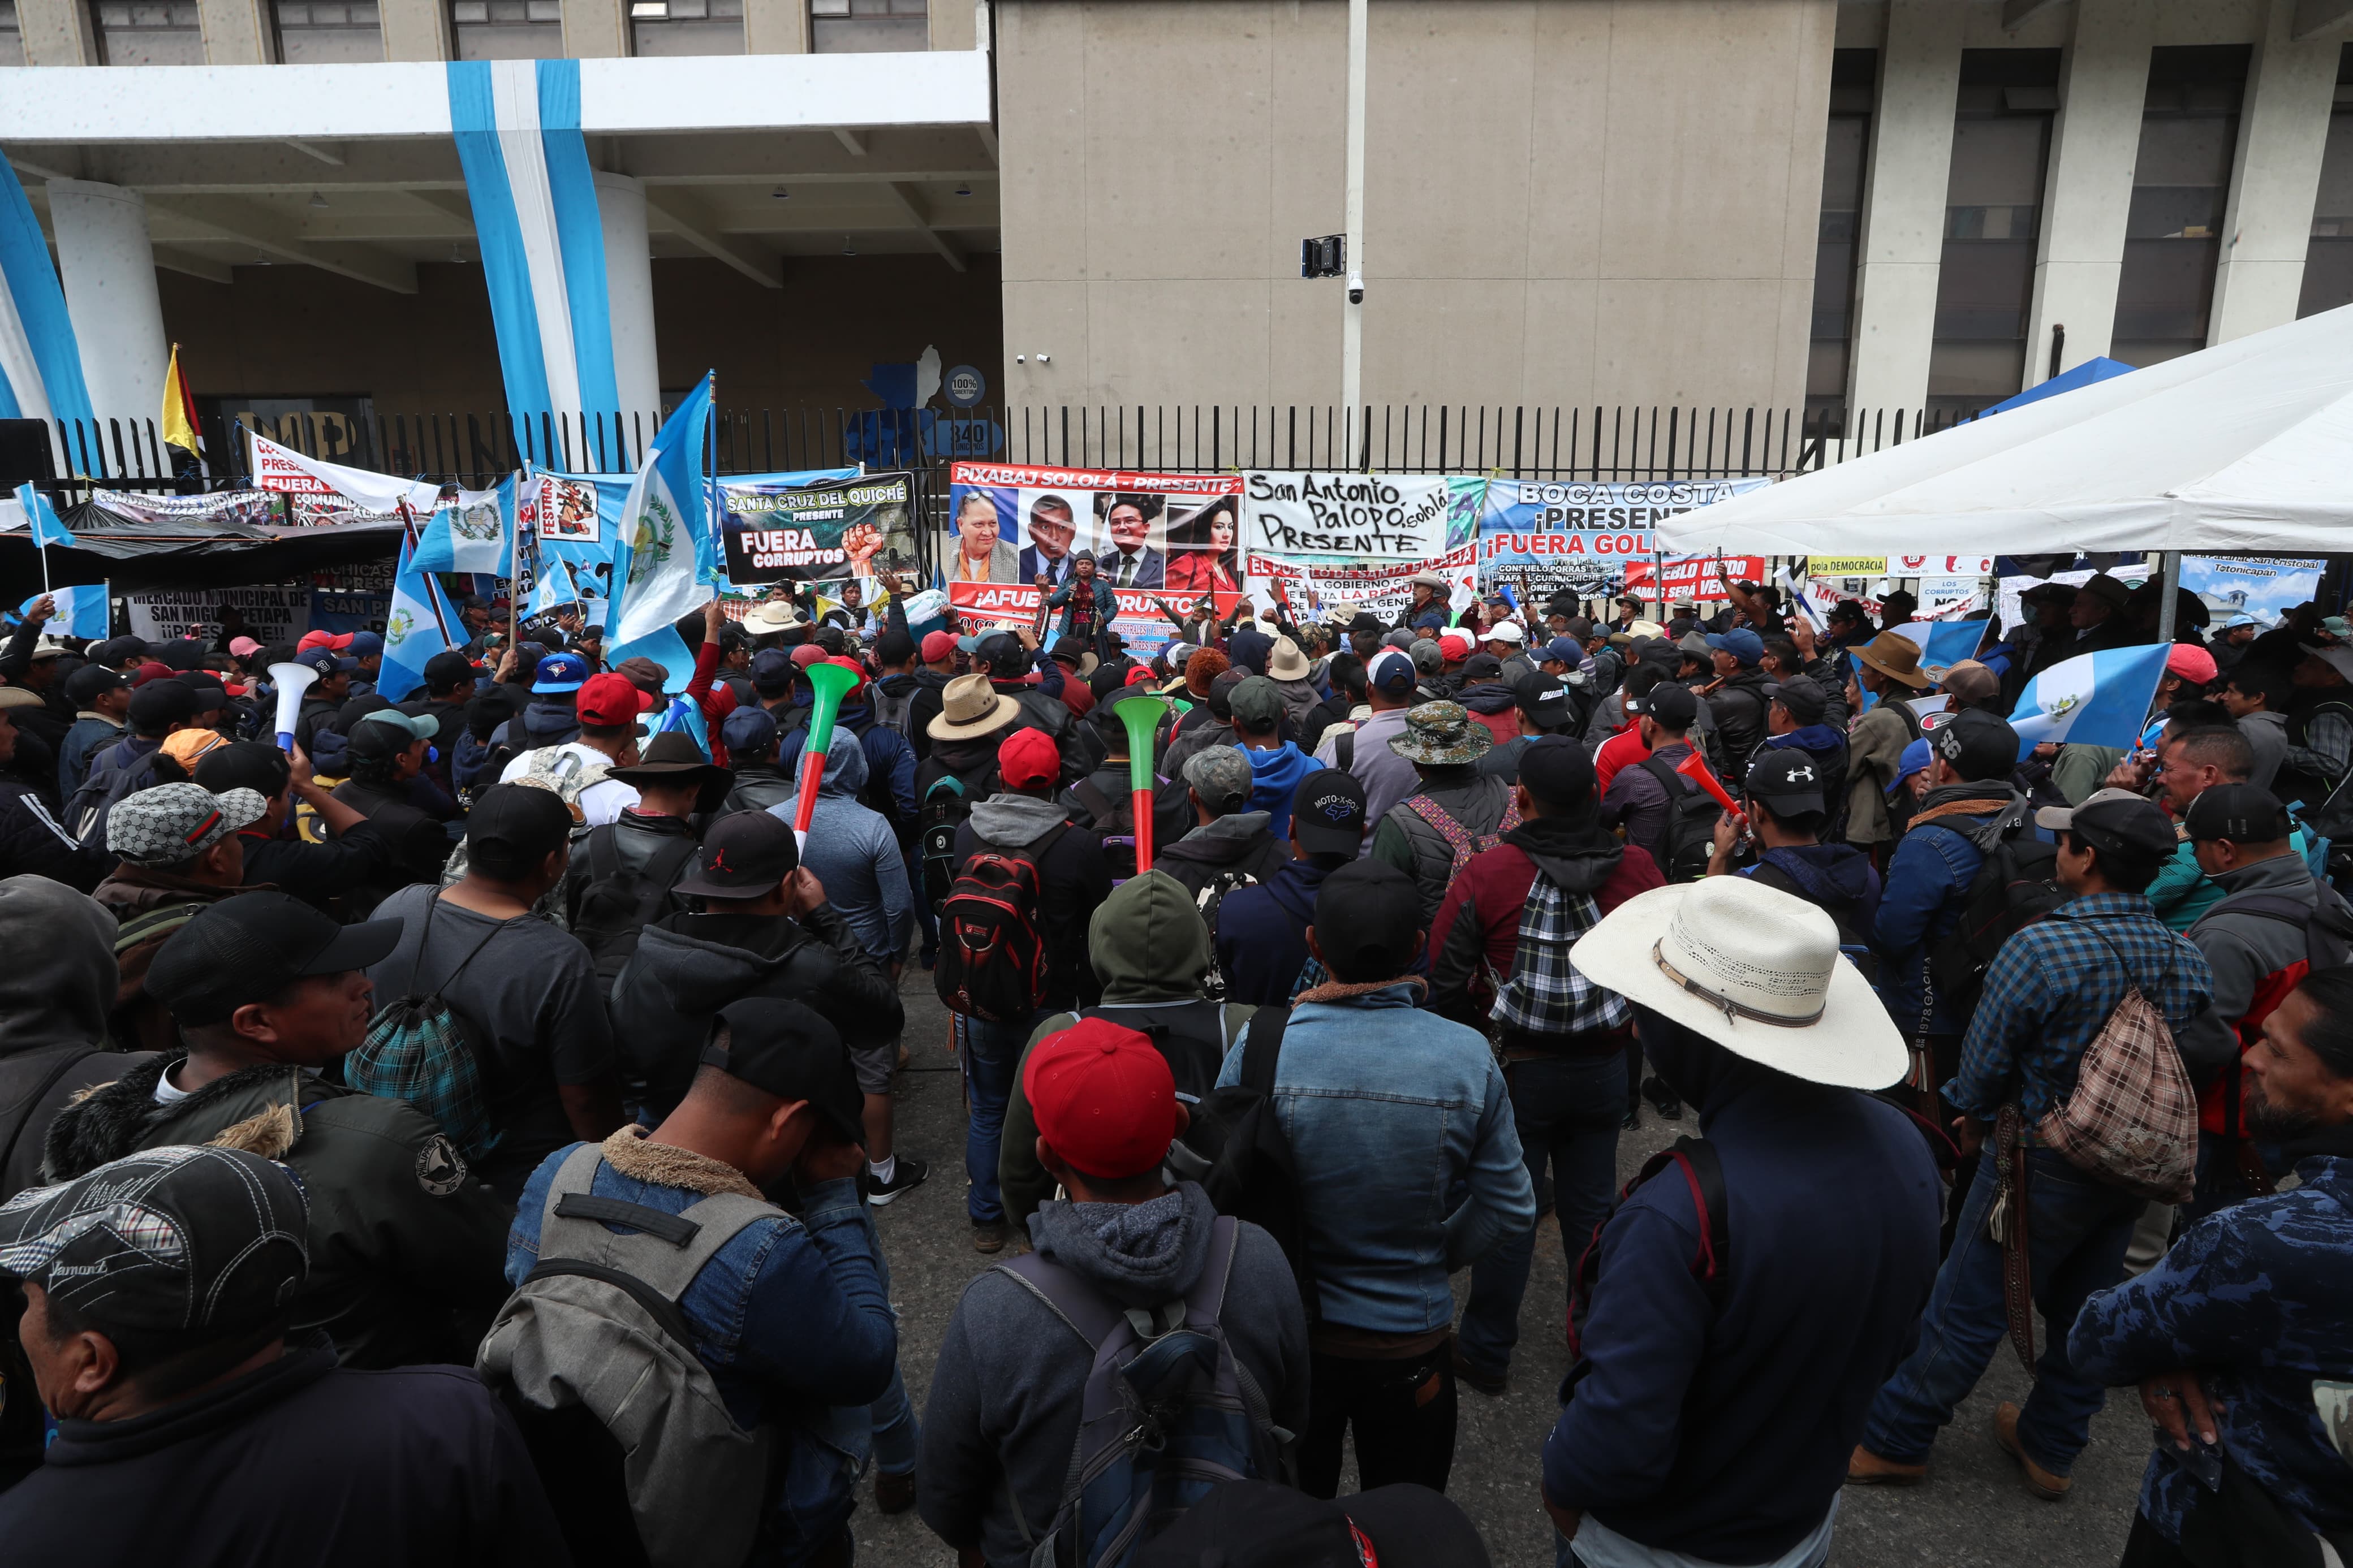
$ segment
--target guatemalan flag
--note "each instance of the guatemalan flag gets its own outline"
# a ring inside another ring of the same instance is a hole
[[[580,596],[570,571],[560,557],[550,555],[542,559],[527,612],[533,617],[548,617],[565,606],[579,603]]]
[[[510,413],[532,427],[531,446],[543,464],[561,462],[564,447],[543,451],[535,416],[619,417],[602,226],[592,172],[580,127],[580,69],[576,59],[449,62],[446,69],[451,120],[480,250]],[[599,466],[593,446],[574,465],[586,471]]]
[[[384,636],[384,647],[376,689],[389,701],[404,700],[425,681],[424,666],[432,657],[459,644],[451,630],[459,624],[434,579],[416,563],[416,542],[405,531]]]
[[[613,614],[607,621],[608,664],[643,654],[669,670],[666,690],[681,691],[691,679],[693,657],[670,623],[711,601],[712,590],[699,580],[698,556],[712,528],[710,500],[703,478],[703,451],[713,390],[709,373],[664,423],[630,487],[617,523],[618,540],[613,563]]]
[[[1945,669],[1956,663],[1973,658],[1988,628],[1987,621],[1974,620],[1907,622],[1892,628],[1898,635],[1915,642],[1921,649],[1919,663],[1924,668]]]
[[[2069,742],[2127,750],[2140,738],[2172,644],[2161,643],[2083,654],[2050,667],[2027,683],[2009,721],[2021,738],[2021,758],[2041,742]]]
[[[448,486],[440,492],[417,542],[415,552],[417,569],[427,572],[472,573],[496,577],[512,576],[513,565],[512,538],[506,512],[495,492],[464,492]]]
[[[47,241],[14,169],[0,159],[0,416],[90,421],[93,414],[75,334]]]
[[[33,483],[28,482],[17,487],[13,495],[25,514],[35,545],[38,548],[73,548],[79,543],[76,536],[66,528],[52,504]]]
[[[106,639],[111,634],[108,586],[102,584],[53,589],[48,595],[53,601],[53,615],[44,630],[50,635],[94,641]],[[40,596],[37,595],[20,605],[20,615],[28,614]]]

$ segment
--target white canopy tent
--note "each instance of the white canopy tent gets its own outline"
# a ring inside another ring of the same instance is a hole
[[[2042,554],[2066,550],[2306,554],[2353,551],[2353,306],[2348,306],[1970,423],[1677,516],[1657,529],[1664,552],[1849,555],[1934,552]]]

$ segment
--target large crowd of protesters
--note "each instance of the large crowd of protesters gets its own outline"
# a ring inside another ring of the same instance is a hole
[[[1447,1493],[1463,1394],[1503,1395],[1523,1336],[1565,1333],[1573,1365],[1524,1495],[1584,1568],[1824,1563],[1847,1485],[1936,1486],[1937,1437],[2007,1342],[2033,1379],[1990,1423],[2026,1491],[2059,1503],[2110,1389],[2131,1390],[2155,1427],[2125,1565],[2335,1563],[2353,1553],[2353,923],[2336,885],[2353,821],[2353,626],[2314,607],[2218,625],[2188,595],[2138,742],[2025,746],[2009,719],[2028,679],[2074,656],[2158,641],[2162,590],[2105,574],[2038,587],[1960,663],[1925,668],[1907,595],[1810,616],[1774,589],[1720,577],[1705,603],[1499,599],[1456,611],[1442,577],[1417,578],[1402,613],[1164,602],[1176,640],[1135,658],[1098,595],[1060,593],[1034,626],[961,626],[886,575],[873,604],[775,596],[681,623],[691,671],[606,653],[594,604],[520,626],[480,599],[413,689],[387,689],[380,636],[321,632],[265,647],[225,610],[215,638],[61,638],[36,601],[0,655],[0,1273],[22,1296],[0,1367],[0,1544],[25,1564],[849,1564],[855,1510],[914,1510],[965,1565],[1485,1564],[1480,1532]],[[979,1265],[929,1369],[905,1363],[875,1215],[935,1174],[893,1140],[907,986],[931,984],[950,1011],[965,1109],[964,1202]],[[1618,1142],[1646,1116],[1682,1135],[1620,1190]],[[1546,1214],[1569,1260],[1567,1299],[1526,1299]]]

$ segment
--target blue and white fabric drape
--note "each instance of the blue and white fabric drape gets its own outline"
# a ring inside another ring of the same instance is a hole
[[[90,421],[93,416],[76,340],[60,284],[41,230],[14,169],[0,158],[0,416]]]
[[[515,416],[617,416],[619,405],[614,363],[602,227],[580,120],[580,77],[577,60],[449,62],[447,70],[452,124],[472,208],[510,411]]]

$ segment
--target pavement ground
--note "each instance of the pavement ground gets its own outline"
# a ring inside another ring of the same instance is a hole
[[[1831,1562],[1832,1568],[2104,1568],[2120,1558],[2149,1448],[2147,1425],[2131,1391],[2113,1393],[2073,1472],[2074,1487],[2063,1502],[2044,1502],[2024,1490],[2012,1460],[1995,1447],[1989,1433],[1995,1404],[2026,1397],[2029,1381],[2006,1342],[1934,1452],[1929,1480],[1915,1489],[1846,1488]],[[903,978],[911,1064],[897,1082],[896,1149],[931,1162],[930,1181],[877,1213],[900,1316],[902,1365],[919,1416],[925,1404],[937,1349],[966,1282],[995,1261],[972,1250],[963,1168],[965,1118],[959,1077],[947,1050],[947,1016],[933,991],[930,973],[911,965]],[[1541,1222],[1509,1390],[1494,1400],[1462,1387],[1457,1451],[1448,1492],[1476,1521],[1499,1568],[1550,1568],[1554,1536],[1537,1496],[1541,1445],[1557,1413],[1556,1391],[1568,1360],[1558,1329],[1566,1299],[1566,1266],[1557,1226],[1548,1215]],[[861,1563],[891,1568],[954,1568],[955,1555],[910,1512],[885,1518],[874,1510],[868,1482],[853,1523]],[[1641,1131],[1620,1135],[1620,1180],[1683,1132],[1697,1132],[1694,1120],[1664,1122],[1646,1105]],[[1468,1271],[1455,1277],[1458,1300],[1467,1289]],[[1352,1469],[1344,1473],[1343,1491],[1355,1489]]]

